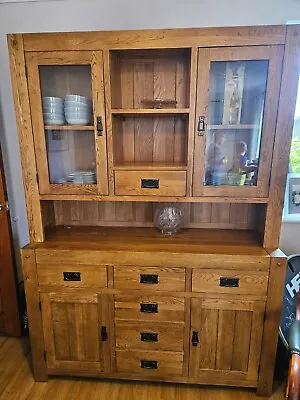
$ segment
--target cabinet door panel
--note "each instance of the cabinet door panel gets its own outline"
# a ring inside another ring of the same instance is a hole
[[[231,196],[264,197],[268,195],[268,188],[277,113],[283,52],[282,46],[211,48],[200,49],[198,57],[198,73],[195,140],[195,149],[193,183],[193,196]]]
[[[101,342],[101,327],[107,323],[103,317],[101,311],[101,302],[98,302],[97,295],[52,294],[41,294],[42,316],[46,351],[47,367],[51,369],[61,369],[77,371],[85,371],[98,372],[106,370],[103,355],[105,351],[105,344],[110,342]]]
[[[73,52],[47,52],[31,53],[26,55],[26,64],[28,72],[28,83],[35,148],[37,159],[39,190],[41,194],[108,194],[106,148],[106,133],[104,101],[102,52],[93,51]]]
[[[263,328],[264,302],[236,300],[236,308],[233,307],[234,303],[228,300],[198,299],[192,298],[192,305],[191,336],[191,344],[193,341],[193,335],[197,333],[199,342],[197,346],[191,346],[190,357],[190,373],[193,377],[206,380],[212,378],[216,371],[221,383],[229,383],[236,378],[242,381],[248,382],[253,385],[257,379]]]

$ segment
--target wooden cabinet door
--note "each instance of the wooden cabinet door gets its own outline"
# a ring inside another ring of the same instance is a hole
[[[193,298],[191,308],[190,357],[190,376],[197,379],[201,382],[209,384],[224,384],[236,386],[240,384],[255,387],[257,383],[263,328],[265,303],[260,301],[213,299],[199,299]]]
[[[109,319],[110,317],[109,296],[105,295],[101,296],[86,294],[51,294],[41,294],[41,304],[44,335],[46,354],[46,360],[48,369],[71,371],[106,372],[111,372],[110,353],[111,340]]]
[[[69,51],[65,52],[31,52],[26,55],[26,64],[36,158],[38,173],[39,190],[41,194],[108,194],[107,168],[106,131],[103,77],[103,60],[101,51]]]
[[[198,69],[196,115],[193,184],[193,196],[267,197],[277,114],[280,86],[283,51],[282,46],[253,46],[251,47],[205,48],[199,49],[198,58]]]

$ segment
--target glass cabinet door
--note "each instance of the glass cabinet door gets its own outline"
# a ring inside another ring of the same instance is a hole
[[[104,99],[103,87],[102,52],[85,52],[31,53],[27,56],[26,60],[32,118],[40,192],[42,194],[54,194],[91,193],[108,194],[107,179],[106,146]]]
[[[281,69],[282,55],[281,46],[200,49],[198,61],[197,112],[195,149],[194,160],[194,181],[193,192],[194,196],[204,195],[211,196],[226,195],[231,196],[264,197],[268,195],[268,183],[271,164],[272,149],[276,124],[276,114],[278,101]]]

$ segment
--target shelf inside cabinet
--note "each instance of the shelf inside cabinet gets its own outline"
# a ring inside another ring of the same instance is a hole
[[[119,115],[124,116],[128,115],[132,116],[139,115],[170,115],[188,115],[189,113],[189,109],[187,108],[170,108],[160,109],[156,108],[158,109],[112,109],[112,114],[115,115]]]
[[[247,124],[229,124],[227,125],[207,125],[207,129],[218,130],[244,130],[257,129],[261,126],[257,125]]]
[[[168,171],[187,170],[187,165],[183,164],[167,163],[148,163],[138,162],[140,163],[132,162],[127,162],[129,163],[119,164],[114,166],[114,170],[130,170],[157,171],[164,171],[164,170]]]
[[[94,130],[94,126],[71,125],[45,125],[45,130],[59,130],[66,131],[70,130],[83,131],[92,131]]]

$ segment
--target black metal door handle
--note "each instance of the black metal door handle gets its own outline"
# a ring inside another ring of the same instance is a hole
[[[107,341],[108,339],[107,329],[106,326],[102,326],[101,329],[101,341]]]
[[[102,117],[100,116],[96,118],[97,124],[97,132],[98,136],[102,136],[103,134],[103,130]]]
[[[198,345],[199,341],[198,335],[198,331],[193,331],[192,336],[192,346],[196,347]]]
[[[141,303],[140,306],[140,312],[145,313],[158,313],[158,304],[145,304]]]
[[[79,272],[63,272],[63,280],[66,281],[81,281],[81,273]]]
[[[152,189],[158,189],[159,187],[159,179],[148,179],[142,178],[141,181],[141,188]]]

